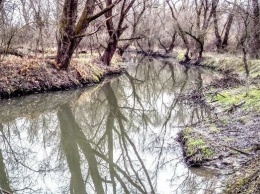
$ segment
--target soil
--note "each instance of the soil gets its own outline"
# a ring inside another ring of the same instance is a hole
[[[0,98],[8,98],[35,93],[50,91],[63,90],[67,90],[73,88],[80,87],[93,84],[98,83],[106,76],[112,74],[119,74],[124,70],[119,67],[115,67],[105,66],[100,63],[96,61],[87,61],[74,59],[71,63],[70,67],[66,70],[58,70],[55,66],[55,62],[50,60],[46,60],[26,58],[10,57],[1,62],[0,63]]]
[[[260,169],[259,168],[260,158],[258,157],[255,158],[251,160],[243,166],[242,170],[240,170],[240,175],[238,172],[233,178],[231,182],[230,180],[225,190],[223,191],[226,193],[233,194],[244,193],[248,194],[249,193],[259,193],[260,189],[260,178],[259,173]]]
[[[182,100],[189,101],[192,106],[200,104],[209,107],[213,112],[212,117],[208,118],[194,126],[188,126],[179,133],[178,140],[183,145],[183,152],[185,160],[188,166],[197,167],[203,167],[217,169],[223,174],[231,176],[227,185],[225,185],[224,193],[259,193],[260,183],[260,172],[259,168],[260,164],[260,95],[259,79],[242,79],[235,73],[224,74],[221,79],[213,81],[210,86],[193,91],[181,97]],[[242,90],[246,94],[242,94]],[[248,91],[248,95],[244,91]]]
[[[250,160],[256,156],[260,156],[260,118],[258,114],[253,113],[236,111],[233,115],[223,115],[217,114],[217,117],[207,122],[206,121],[197,125],[197,126],[193,128],[185,129],[180,133],[179,140],[183,144],[184,148],[185,157],[186,161],[189,166],[195,166],[199,167],[201,166],[214,168],[219,169],[224,169],[232,172],[239,168],[242,165]],[[195,147],[193,153],[190,153],[188,150],[190,145],[188,145],[190,137],[195,140],[201,139],[206,143],[201,146]],[[208,156],[200,152],[205,148],[209,149],[213,153]]]
[[[242,85],[246,84],[245,83],[245,81],[241,79],[240,80],[236,74],[228,73],[223,75],[225,76],[224,77],[218,80],[214,80],[211,85],[212,86],[214,86],[216,88],[225,88],[234,87]]]

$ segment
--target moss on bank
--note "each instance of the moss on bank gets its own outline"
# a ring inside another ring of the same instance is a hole
[[[258,111],[259,113],[260,107],[260,88],[259,88],[252,86],[248,88],[244,86],[240,86],[235,88],[225,89],[213,96],[213,100],[209,95],[207,99],[216,102],[213,106],[220,106],[223,110],[227,110],[232,111],[232,108],[241,108],[242,110],[249,111]]]
[[[199,164],[196,166],[202,166],[226,170],[232,174],[227,185],[223,192],[229,194],[247,193],[254,194],[259,193],[260,187],[260,173],[259,169],[260,163],[260,138],[259,134],[260,128],[260,78],[260,60],[248,60],[250,74],[247,80],[243,61],[241,56],[236,56],[227,54],[205,53],[199,65],[211,67],[224,73],[221,79],[215,80],[212,82],[210,87],[203,88],[201,92],[202,99],[206,101],[207,106],[212,107],[215,111],[215,116],[200,123],[191,129],[184,129],[180,134],[181,143],[183,144],[184,156],[188,165],[193,164]],[[183,60],[184,52],[177,51],[175,55],[178,61]]]
[[[210,160],[214,154],[214,149],[212,149],[207,140],[206,140],[201,136],[195,132],[192,128],[187,128],[180,132],[179,136],[179,140],[183,145],[183,149],[185,153],[185,158],[186,162],[189,166],[196,167],[200,166],[206,161]]]
[[[10,98],[10,97],[42,92],[47,91],[62,90],[66,90],[71,88],[80,87],[85,85],[99,83],[106,75],[113,74],[117,74],[121,73],[123,69],[119,67],[109,66],[105,66],[96,60],[90,60],[83,58],[76,58],[72,60],[71,64],[67,70],[59,70],[55,68],[55,62],[50,60],[45,60],[25,58],[21,59],[16,57],[8,57],[0,63],[0,98]]]

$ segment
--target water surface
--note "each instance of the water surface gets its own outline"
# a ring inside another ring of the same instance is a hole
[[[175,193],[213,193],[218,184],[218,178],[214,172],[204,169],[190,169],[184,164],[180,145],[175,140],[177,134],[185,125],[190,125],[210,116],[210,111],[205,107],[191,107],[185,102],[180,100],[179,96],[194,89],[205,86],[212,78],[212,74],[206,70],[184,67],[179,65],[173,61],[161,61],[144,58],[129,62],[128,72],[123,75],[105,80],[102,84],[85,89],[63,92],[33,95],[0,102],[0,185],[3,189],[17,193],[69,193],[73,194],[94,193],[156,193],[160,194]]]

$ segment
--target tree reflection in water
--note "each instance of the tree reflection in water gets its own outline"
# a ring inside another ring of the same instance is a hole
[[[184,165],[180,147],[174,139],[180,127],[195,123],[210,115],[206,107],[191,107],[179,100],[180,95],[193,89],[203,87],[203,77],[210,76],[208,72],[182,67],[170,61],[155,61],[147,59],[130,69],[128,73],[97,86],[89,89],[66,93],[50,94],[39,95],[28,101],[29,97],[12,100],[8,106],[4,106],[0,109],[2,117],[0,127],[1,136],[0,151],[0,185],[3,189],[17,193],[96,193],[100,194],[107,193],[195,193],[213,190],[218,183],[216,176],[204,170],[198,171],[190,170]],[[20,104],[18,108],[13,107]]]

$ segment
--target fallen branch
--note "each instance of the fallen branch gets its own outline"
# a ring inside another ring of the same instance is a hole
[[[246,103],[244,100],[243,102],[242,102],[238,104],[233,104],[227,111],[227,112],[231,113],[235,111],[236,109],[240,107]]]
[[[220,143],[218,143],[210,137],[209,136],[206,132],[205,134],[205,130],[203,133],[198,130],[193,129],[195,130],[193,131],[195,131],[202,136],[207,140],[212,143],[212,145],[220,146],[221,147],[225,147],[231,150],[233,150],[240,153],[245,155],[248,156],[251,154],[249,153],[244,151],[230,146]]]
[[[229,146],[228,146],[224,144],[219,144],[219,145],[227,148],[231,150],[233,150],[247,156],[248,156],[250,155],[251,154],[242,150],[240,150],[236,148]]]
[[[17,56],[23,58],[24,56],[24,54],[14,49],[10,49],[6,50],[7,49],[1,49],[0,47],[0,54],[7,55],[9,55],[7,54]]]
[[[129,38],[123,39],[119,39],[119,41],[124,41],[137,40],[145,38],[144,36],[140,36],[138,37]]]

